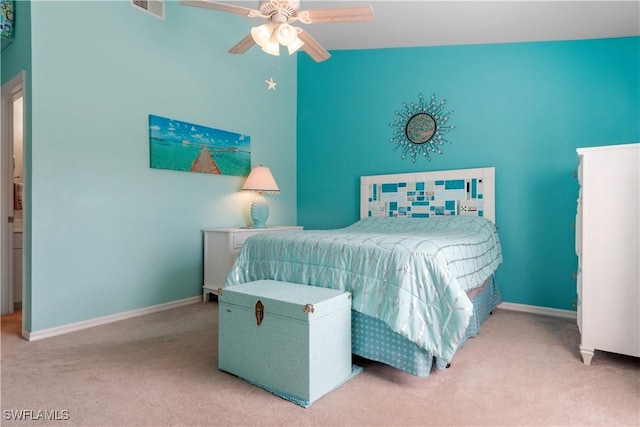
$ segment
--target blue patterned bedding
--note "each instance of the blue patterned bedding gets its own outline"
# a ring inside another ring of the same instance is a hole
[[[474,308],[465,291],[481,285],[496,269],[502,260],[501,249],[496,227],[492,222],[482,217],[470,216],[447,216],[426,219],[412,218],[367,217],[343,229],[316,231],[288,231],[256,234],[246,241],[227,279],[226,286],[262,279],[271,279],[351,291],[353,300],[352,309],[382,321],[396,332],[443,361],[450,361],[462,340]]]

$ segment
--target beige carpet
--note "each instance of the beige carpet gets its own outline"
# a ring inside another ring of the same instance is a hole
[[[1,401],[3,426],[51,425],[70,426],[167,426],[171,425],[320,426],[358,425],[383,426],[470,425],[640,426],[640,359],[596,351],[592,366],[583,366],[578,350],[579,335],[574,321],[497,309],[484,324],[479,336],[470,340],[456,355],[450,369],[435,372],[427,378],[418,378],[378,363],[356,359],[365,371],[305,409],[230,375],[217,370],[217,302],[192,305],[30,343],[19,338],[20,325],[18,316],[2,316]],[[63,419],[56,421],[18,421],[11,418],[20,413],[36,418],[45,410]]]

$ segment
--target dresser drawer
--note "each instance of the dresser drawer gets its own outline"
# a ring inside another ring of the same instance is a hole
[[[237,232],[233,234],[233,249],[241,249],[247,239],[253,235],[258,234],[254,231],[247,231],[245,232]]]

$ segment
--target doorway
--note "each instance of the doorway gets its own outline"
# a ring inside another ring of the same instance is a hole
[[[23,222],[24,178],[25,174],[23,157],[24,135],[24,89],[25,73],[21,72],[2,86],[1,97],[1,107],[0,176],[1,180],[0,191],[0,242],[2,259],[0,265],[0,279],[2,315],[12,313],[17,310],[21,311],[24,293],[23,272],[24,265],[23,246]]]

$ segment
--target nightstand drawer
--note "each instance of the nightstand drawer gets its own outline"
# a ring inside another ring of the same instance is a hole
[[[258,234],[254,231],[247,231],[245,232],[237,232],[233,234],[233,249],[241,249],[247,239],[253,235]]]
[[[236,258],[240,252],[247,239],[254,235],[270,232],[302,230],[302,226],[273,226],[275,227],[257,228],[215,228],[203,230],[204,250],[204,271],[203,300],[207,301],[208,293],[214,292],[219,288],[223,288],[228,274]]]

